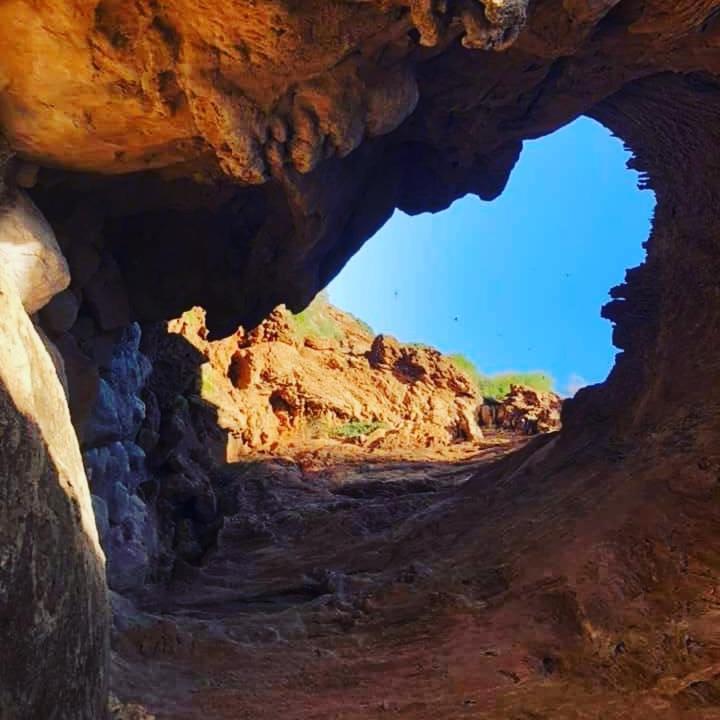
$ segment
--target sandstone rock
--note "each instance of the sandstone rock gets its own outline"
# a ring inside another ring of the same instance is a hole
[[[139,412],[135,415],[134,398],[119,395],[107,380],[100,378],[98,386],[97,399],[90,418],[86,426],[84,437],[86,444],[90,446],[106,444],[123,439],[131,433],[133,425],[137,422],[138,430],[142,419]]]
[[[71,282],[67,263],[61,252],[51,228],[41,213],[26,194],[18,190],[0,198],[0,262],[8,268],[14,284],[27,312],[33,314],[45,306],[53,296],[66,289]]]
[[[320,296],[299,322],[285,308],[277,308],[266,321],[251,332],[237,334],[221,341],[209,341],[203,324],[205,315],[196,308],[168,325],[171,332],[177,333],[200,351],[206,360],[201,366],[199,389],[203,400],[217,408],[219,424],[231,434],[226,451],[231,460],[254,449],[274,450],[310,439],[330,441],[334,438],[378,449],[392,447],[444,447],[456,442],[477,442],[483,437],[475,416],[480,397],[468,380],[449,360],[432,348],[404,345],[389,336],[376,336],[352,317],[332,307]],[[195,443],[186,412],[168,417],[163,446],[176,448],[183,437]],[[166,453],[162,462],[172,459]],[[373,443],[366,443],[369,432]]]
[[[67,254],[67,258],[71,273],[72,279],[72,284],[74,288],[85,288],[89,282],[97,272],[100,266],[101,257],[99,252],[95,246],[90,242],[81,240],[71,242],[68,248]]]
[[[111,528],[109,535],[108,553],[112,560],[108,565],[108,584],[114,591],[125,592],[142,588],[151,566],[152,555],[154,550],[154,529],[148,515],[147,508],[137,496],[133,496],[128,499],[127,511],[120,525]]]
[[[112,526],[121,524],[126,518],[130,509],[130,495],[126,486],[121,482],[115,482],[112,487],[109,509],[109,519]],[[112,563],[109,559],[108,566],[111,569]]]
[[[560,429],[563,401],[556,393],[539,391],[520,385],[512,385],[510,390],[504,398],[492,401],[486,401],[478,410],[479,422],[486,427],[496,427],[528,434],[535,434],[539,432],[548,432]]]
[[[110,527],[109,514],[106,502],[101,498],[93,494],[91,497],[95,519],[99,540],[103,546],[106,542]]]
[[[419,617],[433,603],[433,623],[408,631],[413,607],[389,607],[377,624],[399,615],[413,647],[394,644],[381,672],[364,677],[358,654],[308,671],[320,681],[298,689],[297,669],[321,661],[296,655],[284,643],[272,673],[288,663],[276,694],[247,694],[248,674],[219,701],[254,718],[275,717],[279,701],[300,718],[337,715],[338,687],[353,692],[336,668],[352,666],[361,689],[344,707],[372,702],[437,718],[475,711],[466,688],[477,688],[483,713],[560,718],[577,714],[694,717],[716,713],[716,624],[708,606],[717,585],[717,502],[684,502],[682,477],[702,474],[696,492],[717,478],[717,368],[705,355],[717,344],[718,124],[720,105],[717,2],[713,0],[566,0],[562,2],[394,0],[238,3],[173,0],[157,4],[0,2],[0,84],[3,129],[21,155],[55,168],[42,176],[32,194],[54,226],[79,207],[96,207],[136,311],[146,321],[170,318],[196,302],[207,305],[209,327],[229,331],[240,321],[249,328],[282,301],[299,311],[397,207],[411,213],[441,209],[468,192],[490,200],[501,192],[526,140],[549,133],[584,112],[601,121],[633,149],[633,165],[659,199],[646,261],[614,293],[603,314],[615,323],[614,340],[621,351],[609,382],[567,403],[567,434],[557,458],[521,478],[505,466],[464,494],[454,522],[443,508],[429,509],[427,525],[411,517],[402,542],[393,537],[393,553],[438,554],[460,574],[457,553],[468,553],[458,594],[417,592]],[[262,429],[260,418],[245,417],[226,387],[215,392],[227,425],[264,443],[297,414],[298,387],[290,373],[274,379],[274,422]],[[396,380],[405,388],[432,384],[423,358],[409,354]],[[335,405],[311,404],[334,419],[362,410],[350,392]],[[250,655],[243,665],[265,689],[269,655]],[[406,684],[392,673],[399,657],[426,671]],[[53,686],[52,667],[35,667],[57,703],[70,697]],[[204,718],[219,707],[200,687],[194,697]],[[93,686],[93,672],[66,662],[65,672]],[[380,654],[388,644],[381,634],[357,639]],[[587,446],[597,455],[612,453],[613,466],[589,463]],[[29,717],[53,717],[65,710],[33,707]],[[386,555],[376,537],[363,560]],[[442,401],[422,409],[437,422],[442,416]],[[348,563],[356,570],[361,552],[355,537]],[[345,366],[358,370],[366,358],[350,357]],[[234,641],[231,668],[237,668],[240,642]],[[198,527],[186,520],[189,547]],[[271,356],[286,364],[293,348]],[[158,398],[178,394],[171,382]],[[495,417],[502,423],[510,411],[500,406]],[[444,695],[447,686],[463,689],[462,695]],[[453,683],[438,683],[442,672],[450,672]],[[384,585],[382,596],[401,594]],[[479,611],[484,626],[473,634]]]
[[[141,330],[139,324],[133,323],[125,328],[119,341],[114,348],[110,369],[113,386],[121,393],[125,395],[138,395],[144,386],[151,372],[151,367],[147,358],[140,352]]]
[[[152,567],[157,554],[157,530],[145,504],[136,494],[138,486],[147,479],[143,453],[140,448],[132,443],[116,442],[86,451],[83,456],[94,500],[98,507],[96,519],[107,556],[107,573],[111,588],[122,591],[139,588]]]
[[[53,365],[24,310],[15,283],[18,276],[9,265],[11,254],[0,265],[0,462],[0,644],[0,707],[7,718],[46,718],[94,720],[103,716],[107,700],[109,619],[104,576],[104,558],[98,542],[90,496],[65,397]],[[34,306],[41,294],[25,294]],[[52,294],[46,285],[41,295]]]
[[[137,437],[137,442],[139,446],[146,454],[152,452],[156,447],[160,438],[159,430],[160,432],[161,414],[159,404],[155,393],[150,390],[145,390],[142,395],[142,399],[145,405],[145,418]]]
[[[139,588],[158,560],[158,529],[151,514],[138,494],[138,488],[150,480],[145,451],[134,441],[145,419],[145,405],[140,396],[151,369],[148,359],[139,351],[141,332],[138,324],[132,324],[122,330],[100,336],[107,348],[101,371],[96,400],[82,433],[84,451],[83,457],[92,492],[104,506],[108,525],[100,524],[107,561],[107,574],[113,588],[125,591]]]
[[[368,358],[370,364],[374,367],[383,367],[390,368],[394,366],[401,356],[401,347],[399,342],[394,338],[384,335],[378,335],[373,339]]]
[[[134,440],[145,417],[145,406],[140,398],[139,394],[151,371],[150,363],[144,355],[139,352],[140,328],[136,323],[127,327],[108,352],[110,358],[99,382],[96,402],[91,415],[84,428],[84,440],[86,445],[95,446],[119,440]]]
[[[557,394],[537,391],[533,389],[519,385],[512,385],[509,394],[501,401],[502,411],[499,416],[501,426],[513,430],[518,430],[527,434],[556,430],[560,428],[562,401]]]
[[[114,489],[117,484],[129,485],[130,468],[128,454],[122,442],[113,442],[105,445],[85,451],[83,457],[90,487],[93,493],[105,501],[110,510],[114,500]]]
[[[46,334],[40,325],[34,322],[35,331],[42,342],[55,368],[57,375],[65,394],[66,398],[69,399],[69,384],[65,366],[64,359],[58,347]]]
[[[0,197],[4,196],[7,190],[7,179],[14,155],[14,152],[11,147],[4,134],[0,133]]]

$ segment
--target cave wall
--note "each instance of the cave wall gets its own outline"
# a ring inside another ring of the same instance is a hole
[[[68,408],[66,381],[61,355],[32,315],[54,295],[63,291],[70,279],[67,266],[50,227],[22,191],[0,185],[0,638],[0,715],[3,719],[46,718],[94,720],[104,715],[109,677],[109,611],[105,578],[105,559],[97,535],[90,496],[78,444]]]
[[[299,4],[275,0],[259,8],[242,2],[199,10],[191,0],[176,0],[141,8],[116,2],[80,3],[74,15],[66,4],[48,1],[37,14],[25,0],[3,4],[0,40],[0,76],[10,79],[0,97],[0,123],[22,157],[44,165],[32,194],[54,225],[80,204],[102,214],[113,253],[126,282],[134,318],[145,322],[175,316],[194,303],[208,308],[210,329],[228,335],[239,324],[254,325],[283,300],[294,310],[304,306],[397,207],[409,212],[437,211],[469,191],[490,200],[501,192],[526,140],[551,132],[634,82],[657,75],[718,72],[716,0],[676,3],[665,0],[546,0],[480,3],[385,0],[340,3],[322,0]],[[71,52],[58,48],[59,37],[41,29],[58,26],[84,39]],[[58,83],[59,67],[47,68],[50,58],[74,78],[71,84]],[[28,64],[29,54],[44,58]]]
[[[709,350],[716,342],[720,308],[718,304],[718,191],[717,184],[720,84],[711,74],[667,74],[648,78],[633,84],[594,107],[589,113],[622,138],[635,155],[630,165],[641,173],[643,186],[654,190],[657,200],[650,238],[646,241],[647,257],[642,265],[627,272],[625,282],[611,291],[612,300],[603,308],[602,315],[614,323],[613,342],[622,351],[609,378],[602,386],[581,392],[576,402],[568,404],[567,413],[571,426],[587,423],[587,417],[611,419],[615,433],[651,436],[653,429],[675,422],[678,427],[708,423],[708,428],[717,423],[714,390],[718,385],[718,367]]]

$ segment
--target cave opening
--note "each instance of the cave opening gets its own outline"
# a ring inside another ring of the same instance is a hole
[[[612,325],[600,316],[600,309],[610,299],[609,290],[623,281],[625,271],[642,263],[655,201],[653,192],[641,189],[639,174],[626,166],[632,155],[608,129],[589,117],[582,117],[552,134],[527,143],[503,193],[489,204],[470,194],[439,213],[411,216],[396,210],[391,219],[353,256],[328,287],[330,301],[368,322],[376,332],[433,346],[488,375],[506,374],[540,384],[550,383],[559,394],[568,398],[583,386],[604,381],[618,352],[612,343]]]

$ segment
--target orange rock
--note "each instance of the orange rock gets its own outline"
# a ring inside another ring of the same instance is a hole
[[[201,369],[200,395],[218,408],[219,424],[230,433],[229,460],[251,451],[280,448],[315,440],[354,442],[370,448],[442,447],[461,442],[481,440],[482,434],[476,418],[480,397],[464,374],[439,352],[429,347],[406,345],[389,336],[375,336],[355,319],[319,298],[327,337],[316,331],[305,334],[293,325],[294,318],[283,306],[278,308],[260,325],[246,335],[242,330],[225,340],[208,343],[203,311],[196,307],[168,325],[170,330],[183,336],[209,359]]]

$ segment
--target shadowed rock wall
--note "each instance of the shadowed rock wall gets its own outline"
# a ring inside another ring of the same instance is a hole
[[[134,318],[142,320],[167,319],[196,304],[208,309],[210,329],[228,334],[239,324],[251,327],[282,301],[295,311],[305,305],[397,207],[411,213],[441,209],[468,191],[488,200],[500,193],[526,139],[548,133],[645,77],[669,84],[673,73],[719,72],[717,2],[542,0],[525,5],[519,2],[412,2],[392,1],[291,3],[280,1],[196,7],[190,0],[176,0],[147,8],[112,2],[84,3],[71,12],[65,3],[47,2],[38,13],[26,0],[13,0],[0,10],[0,76],[10,78],[0,98],[0,117],[10,140],[24,158],[68,170],[41,170],[34,195],[55,228],[83,204],[96,214],[126,283]],[[70,52],[47,27],[55,27],[82,39]],[[61,67],[73,81],[59,81]]]
[[[11,224],[13,232],[4,234],[8,216],[19,207],[10,199],[0,211],[0,248],[14,248],[0,265],[0,639],[0,716],[5,720],[44,718],[95,720],[104,716],[108,681],[108,651],[109,611],[106,594],[104,556],[98,541],[88,487],[61,380],[65,378],[60,354],[28,316],[22,301],[37,310],[37,297],[49,297],[68,281],[57,283],[57,275],[47,270],[66,266],[51,233],[34,209],[30,221],[23,222],[28,205],[23,201]]]

